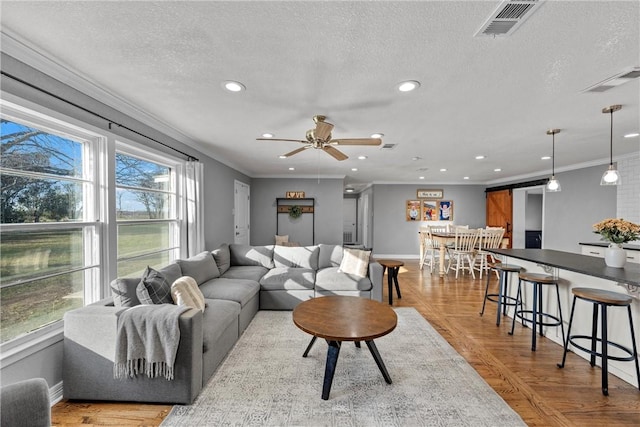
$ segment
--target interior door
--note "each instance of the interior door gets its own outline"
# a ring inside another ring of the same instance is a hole
[[[250,245],[250,240],[249,232],[250,228],[249,224],[250,196],[250,186],[239,181],[234,181],[234,226],[235,230],[234,237],[234,243],[239,244],[243,244]]]
[[[357,200],[354,198],[344,198],[343,201],[343,244],[351,244],[356,243],[357,238],[356,234],[357,210]]]
[[[486,193],[486,225],[493,227],[505,227],[505,232],[504,237],[508,239],[508,247],[511,248],[513,225],[513,196],[511,188],[506,190],[492,191]]]

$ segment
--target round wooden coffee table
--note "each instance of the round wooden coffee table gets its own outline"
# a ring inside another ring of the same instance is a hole
[[[392,381],[382,359],[373,340],[389,333],[394,330],[397,324],[397,315],[390,307],[377,301],[359,297],[343,296],[327,296],[315,298],[301,303],[293,310],[293,322],[297,327],[313,336],[302,357],[306,357],[318,337],[326,340],[329,345],[327,355],[322,395],[322,399],[327,400],[329,395],[341,345],[343,341],[354,341],[358,347],[361,340],[365,342],[384,378],[389,385]]]

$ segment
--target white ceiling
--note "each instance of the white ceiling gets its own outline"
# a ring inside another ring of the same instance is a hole
[[[614,114],[614,157],[640,151],[640,138],[622,138],[624,134],[640,130],[640,78],[602,93],[582,93],[583,89],[631,67],[640,67],[640,1],[546,1],[510,37],[473,37],[477,30],[498,6],[500,1],[342,2],[272,1],[57,2],[1,1],[2,32],[43,54],[115,97],[107,101],[121,100],[137,107],[138,117],[151,116],[174,136],[253,177],[344,177],[347,184],[379,182],[441,184],[449,183],[488,184],[550,172],[551,162],[540,158],[551,153],[550,127],[563,129],[556,137],[556,171],[609,160],[609,115],[600,113],[603,107],[622,103],[622,110]],[[339,162],[319,150],[308,150],[283,161],[277,156],[302,146],[294,142],[255,141],[266,131],[280,138],[304,139],[306,130],[314,127],[312,116],[323,113],[334,126],[333,138],[369,137],[373,132],[384,132],[383,143],[398,144],[391,151],[372,147],[343,147],[350,159]],[[421,81],[421,88],[408,94],[396,91],[397,83],[408,79]],[[232,79],[242,82],[247,90],[236,94],[222,90],[221,82]],[[474,160],[480,154],[488,156],[485,160]],[[356,160],[362,153],[368,160]]]

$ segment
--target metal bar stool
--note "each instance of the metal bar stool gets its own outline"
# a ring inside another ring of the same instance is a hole
[[[527,322],[532,323],[532,351],[536,351],[536,328],[539,328],[539,336],[544,336],[543,330],[543,326],[561,326],[562,338],[564,343],[565,337],[559,291],[557,281],[554,277],[542,274],[520,272],[516,300],[516,304],[520,306],[520,310],[516,306],[516,311],[513,320],[511,330],[508,334],[513,335],[514,331],[516,318],[521,319],[523,325]],[[545,312],[543,307],[542,288],[543,285],[551,285],[555,286],[559,313],[559,317]],[[522,282],[533,284],[533,306],[531,310],[524,310],[522,303]],[[525,316],[531,315],[530,319]]]
[[[521,266],[511,264],[493,263],[488,263],[488,268],[485,292],[482,308],[480,315],[481,317],[484,313],[487,300],[498,304],[497,309],[497,314],[496,325],[499,326],[501,319],[501,310],[503,315],[507,315],[507,306],[517,306],[517,302],[516,298],[507,295],[506,289],[508,284],[509,273],[519,273],[524,270]],[[498,274],[499,280],[498,294],[489,294],[488,292],[491,273],[490,275],[491,270],[495,271]]]
[[[599,289],[587,288],[573,288],[572,292],[574,296],[572,306],[566,341],[564,347],[562,362],[558,364],[559,368],[564,368],[569,342],[575,347],[590,354],[590,366],[595,366],[595,357],[601,357],[602,365],[602,394],[608,397],[608,360],[625,361],[634,361],[638,383],[640,389],[640,371],[631,308],[632,298],[627,295]],[[624,307],[627,307],[631,336],[632,348],[625,347],[617,343],[608,340],[607,331],[607,307]],[[593,304],[592,329],[591,336],[585,335],[571,335],[571,330],[575,307],[577,298]],[[608,345],[618,348],[629,356],[613,356],[608,353]],[[587,339],[591,341],[591,349],[586,348],[576,343],[577,339]],[[598,318],[598,307],[601,307],[601,338],[597,338]],[[596,350],[597,342],[601,342],[601,353]]]

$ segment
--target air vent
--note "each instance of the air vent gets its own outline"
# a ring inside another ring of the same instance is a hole
[[[479,30],[473,35],[476,37],[488,36],[499,37],[511,35],[542,3],[545,0],[530,0],[526,1],[503,1],[498,7],[483,24]]]
[[[381,145],[380,144],[380,149],[383,150],[390,150],[395,148],[397,144],[389,143],[385,143]]]
[[[619,73],[589,87],[581,91],[582,93],[589,92],[604,92],[620,85],[631,81],[636,78],[640,77],[640,67],[631,67],[625,69]]]

